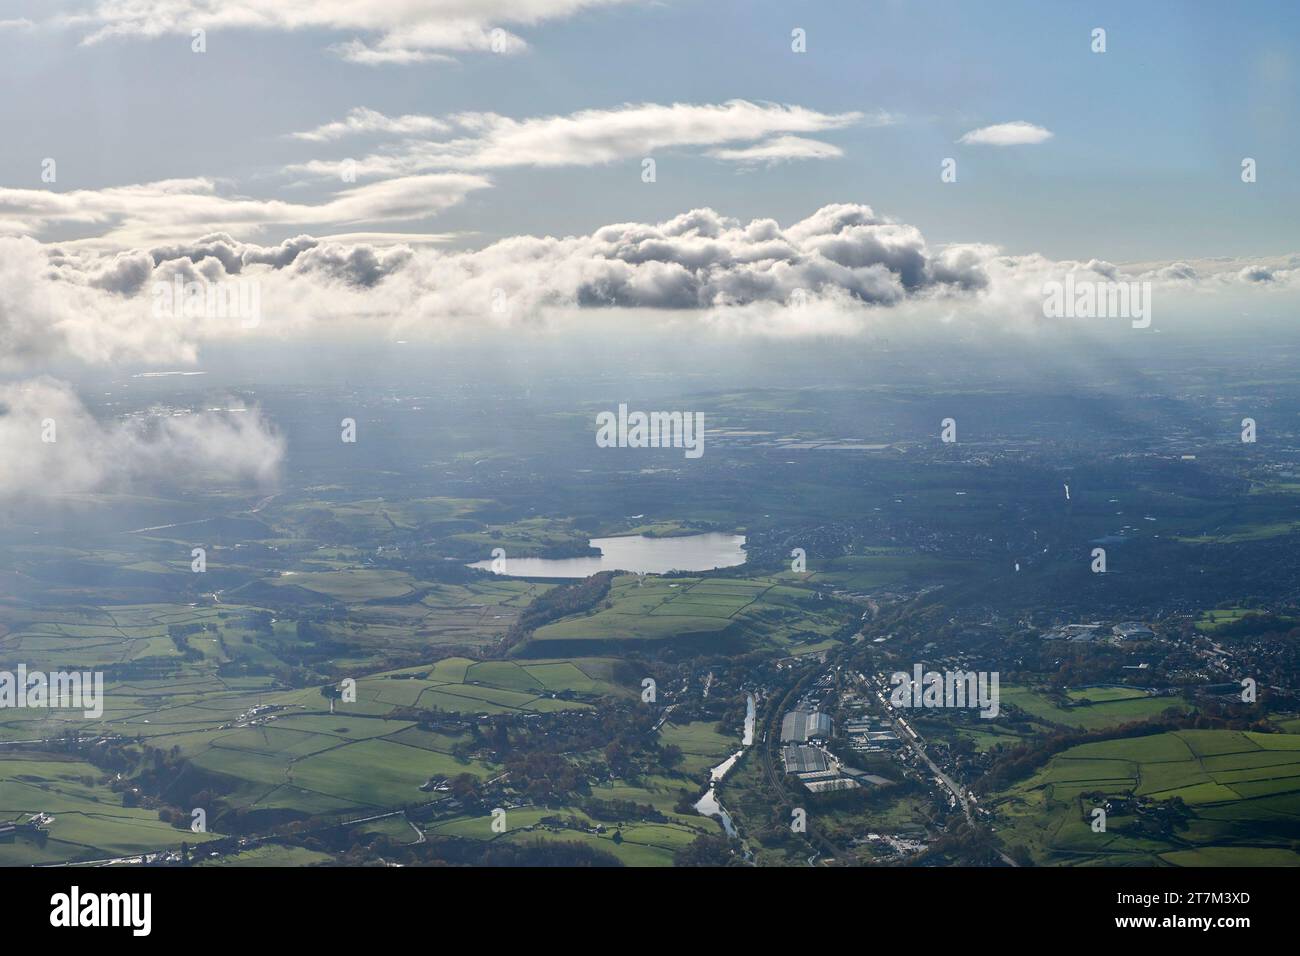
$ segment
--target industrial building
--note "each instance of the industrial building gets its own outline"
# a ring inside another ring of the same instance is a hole
[[[782,743],[805,743],[811,740],[828,740],[832,737],[833,726],[831,717],[826,713],[799,708],[786,713],[783,718],[780,739]]]
[[[1155,637],[1154,632],[1148,627],[1138,622],[1124,622],[1115,625],[1112,629],[1112,633],[1119,638],[1129,640],[1149,640]]]
[[[858,781],[847,777],[834,775],[825,779],[805,779],[801,777],[806,788],[811,792],[815,793],[830,792],[857,789],[860,785]]]
[[[816,748],[805,746],[786,746],[782,751],[785,772],[793,774],[823,773],[828,770],[829,764],[824,753]]]
[[[852,718],[844,723],[843,729],[851,747],[857,752],[876,752],[900,746],[901,741],[890,725],[885,721],[866,715]]]

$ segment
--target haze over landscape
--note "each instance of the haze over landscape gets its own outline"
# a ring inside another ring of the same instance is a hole
[[[0,18],[0,122],[0,864],[15,866],[1220,867],[1300,865],[1300,381],[1297,10],[1279,1],[1217,11],[1204,3],[720,3],[587,0],[355,3],[294,0],[14,0]]]

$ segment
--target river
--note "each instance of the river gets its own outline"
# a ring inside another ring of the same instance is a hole
[[[756,703],[752,694],[747,697],[747,710],[741,749],[730,756],[724,761],[711,769],[709,786],[701,798],[694,805],[694,809],[703,816],[718,817],[727,835],[734,838],[737,834],[732,819],[722,806],[717,797],[716,785],[724,779],[748,747],[752,745],[756,720]]]

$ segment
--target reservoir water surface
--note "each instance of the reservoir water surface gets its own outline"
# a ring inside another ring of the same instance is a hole
[[[506,556],[502,574],[514,577],[583,578],[599,572],[617,570],[638,573],[660,574],[672,571],[690,572],[737,566],[745,562],[745,536],[725,533],[705,533],[694,535],[652,538],[640,535],[594,538],[589,541],[591,546],[600,549],[601,556],[554,559]],[[493,560],[483,560],[469,566],[489,571],[493,570]]]

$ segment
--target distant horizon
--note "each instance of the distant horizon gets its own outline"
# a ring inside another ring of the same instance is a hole
[[[1017,937],[1285,925],[1283,868],[1300,868],[1300,130],[1300,6],[1293,2],[958,0],[724,0],[7,0],[0,27],[0,422],[0,867],[24,869],[11,905],[16,929],[105,924],[170,943],[272,928],[265,940],[373,946],[375,913],[416,913],[538,929],[595,923],[527,912],[538,871],[599,871],[596,905],[653,885],[649,919],[671,915],[678,869],[750,869],[761,883],[711,878],[708,902],[738,912],[805,873],[872,869],[872,909],[928,929],[938,898]],[[495,887],[460,878],[467,868],[498,869]]]
[[[924,29],[904,5],[749,6],[739,30],[725,9],[685,0],[542,0],[524,15],[495,0],[457,18],[439,4],[368,8],[246,0],[238,5],[24,1],[0,25],[0,76],[40,96],[10,98],[0,115],[11,135],[0,139],[0,332],[9,343],[0,374],[36,374],[58,363],[189,364],[220,341],[325,337],[341,326],[396,340],[474,336],[480,328],[524,331],[587,316],[616,326],[650,314],[735,337],[905,336],[907,326],[1031,327],[1052,320],[1043,291],[1053,284],[1150,286],[1156,332],[1178,323],[1290,315],[1300,302],[1300,248],[1293,227],[1300,191],[1286,164],[1300,149],[1293,117],[1300,102],[1300,66],[1286,30],[1300,14],[1283,1],[1251,5],[1225,20],[1193,16],[1210,4],[1101,4],[1086,12],[1018,1],[991,15],[979,5],[937,1]],[[194,108],[189,91],[220,78],[228,92]],[[207,298],[206,317],[170,294],[173,286]],[[275,76],[276,97],[251,95]],[[32,113],[41,103],[60,104],[46,119]]]

